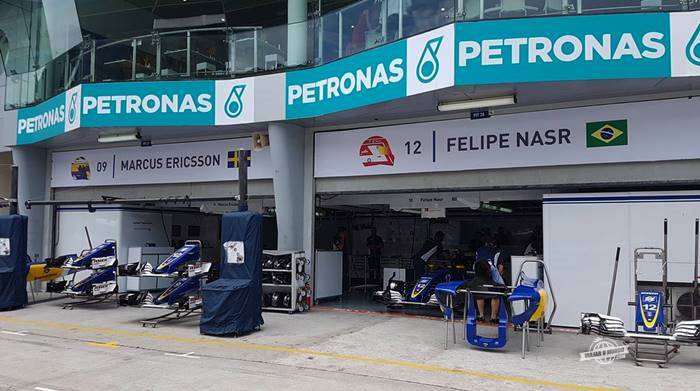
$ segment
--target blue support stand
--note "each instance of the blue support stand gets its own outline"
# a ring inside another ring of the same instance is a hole
[[[465,329],[466,341],[473,346],[486,349],[497,349],[502,348],[506,345],[508,337],[507,331],[508,327],[508,315],[505,307],[506,303],[503,297],[499,296],[500,303],[499,308],[498,338],[492,338],[479,336],[477,332],[477,325],[476,300],[474,294],[469,294],[469,303],[467,317],[467,321],[465,325]]]

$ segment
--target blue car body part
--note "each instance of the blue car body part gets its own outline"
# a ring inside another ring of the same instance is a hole
[[[78,294],[84,294],[88,295],[92,294],[93,285],[110,281],[114,281],[116,277],[116,267],[111,267],[109,268],[101,269],[94,272],[89,276],[78,282],[74,285],[68,289],[67,293]]]
[[[406,289],[406,284],[401,281],[395,281],[393,277],[389,280],[387,287],[383,290],[374,292],[373,299],[390,307],[395,307],[405,305],[438,305],[440,304],[436,294],[436,288],[439,284],[449,282],[454,278],[464,278],[460,275],[456,276],[454,270],[446,269],[443,269],[429,272],[420,277],[413,288]]]
[[[116,255],[116,242],[112,241],[107,241],[93,248],[82,254],[78,257],[74,259],[67,259],[65,266],[76,268],[89,268],[93,259],[97,258],[101,258]]]
[[[454,299],[457,295],[457,291],[459,288],[466,281],[451,281],[438,284],[435,289],[435,294],[440,304],[441,309],[446,319],[450,319],[454,314],[454,309],[452,305],[450,305],[451,301],[453,304]]]
[[[406,299],[407,302],[423,303],[427,303],[435,292],[435,289],[438,284],[449,280],[451,275],[449,270],[439,270],[430,272],[420,277],[415,285]]]
[[[503,296],[498,296],[500,303],[499,308],[498,331],[498,336],[495,338],[485,337],[478,335],[477,324],[476,299],[474,294],[469,294],[469,303],[467,313],[467,320],[465,326],[465,337],[467,342],[473,346],[485,349],[499,349],[505,347],[508,339],[508,335],[507,331],[508,325],[508,317],[505,305],[506,303]]]
[[[539,307],[541,298],[540,291],[543,287],[543,284],[541,280],[531,279],[524,277],[519,285],[513,290],[512,294],[508,297],[508,301],[512,304],[516,302],[523,302],[525,305],[524,311],[520,313],[513,313],[511,317],[511,322],[515,325],[522,325],[531,320],[532,317]]]
[[[191,277],[184,277],[177,280],[153,300],[153,304],[157,305],[161,305],[165,304],[169,306],[172,306],[178,303],[180,299],[192,291],[199,290],[201,283],[202,275]]]
[[[170,274],[178,272],[178,269],[183,265],[191,264],[200,260],[201,244],[197,242],[187,242],[185,245],[172,254],[151,271],[155,274]]]

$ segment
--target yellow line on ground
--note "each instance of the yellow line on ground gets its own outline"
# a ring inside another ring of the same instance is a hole
[[[325,357],[348,361],[379,364],[386,366],[408,368],[440,373],[447,373],[479,378],[493,381],[510,382],[534,386],[541,386],[558,389],[575,390],[614,390],[617,388],[589,386],[571,383],[563,383],[534,378],[529,378],[458,369],[401,361],[367,357],[344,354],[262,344],[246,343],[228,340],[201,337],[195,338],[161,334],[157,334],[141,331],[133,331],[55,322],[40,320],[24,319],[4,316],[0,316],[0,321],[22,324],[28,324],[56,330],[88,332],[115,336],[115,335],[144,338],[154,340],[203,345],[231,347],[263,351],[270,351],[311,356]],[[117,342],[111,342],[107,344],[90,344],[94,346],[109,347],[115,348],[119,346]]]
[[[119,343],[116,341],[111,341],[113,342],[104,343],[88,342],[87,344],[91,346],[106,348],[117,348],[119,347]]]

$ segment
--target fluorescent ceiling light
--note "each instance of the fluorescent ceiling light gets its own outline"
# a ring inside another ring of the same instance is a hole
[[[516,99],[514,95],[510,95],[508,96],[494,97],[461,101],[447,102],[440,103],[437,108],[442,112],[464,110],[501,106],[512,105],[516,103]]]
[[[108,135],[98,136],[98,143],[110,143],[121,142],[136,141],[142,138],[139,132],[136,133]]]
[[[492,211],[504,213],[512,213],[513,211],[512,209],[499,206],[487,203],[482,202],[480,208],[480,209],[490,211]]]

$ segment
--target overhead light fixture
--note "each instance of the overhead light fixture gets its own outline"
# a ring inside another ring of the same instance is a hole
[[[512,209],[491,204],[482,202],[480,208],[480,209],[488,211],[491,211],[505,213],[512,213],[513,211]]]
[[[482,108],[488,108],[492,107],[512,105],[516,103],[516,99],[515,95],[509,95],[506,96],[476,99],[461,101],[445,102],[438,104],[438,111],[444,112],[475,109]]]
[[[98,136],[98,143],[110,143],[123,142],[136,141],[141,139],[141,134],[138,132],[135,133],[106,135]]]

